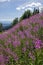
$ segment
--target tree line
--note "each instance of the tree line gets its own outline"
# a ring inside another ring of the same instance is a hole
[[[22,21],[24,19],[29,18],[29,17],[39,13],[39,7],[37,10],[35,7],[32,13],[30,10],[25,11],[21,17],[19,18],[21,19],[16,18],[14,19],[12,24],[13,26],[17,24],[17,23]]]
[[[24,19],[29,18],[29,17],[38,13],[39,13],[39,7],[37,10],[35,7],[33,12],[32,12],[29,10],[25,11],[20,18],[19,20],[18,17],[13,20],[12,25],[12,26],[8,28],[8,29],[12,27],[17,24],[17,23],[22,21]],[[1,22],[0,24],[0,32],[4,31],[3,30],[3,26]]]

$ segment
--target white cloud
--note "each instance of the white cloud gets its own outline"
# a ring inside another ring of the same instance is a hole
[[[0,2],[4,2],[8,1],[9,2],[11,0],[0,0]]]
[[[27,10],[31,10],[32,12],[32,8],[26,8],[25,11]]]
[[[43,6],[39,7],[40,11],[41,12],[43,12]]]
[[[23,3],[25,4],[18,6],[20,7],[15,8],[19,11],[25,9],[31,9],[32,11],[32,7],[38,7],[42,6],[42,4],[38,2],[34,3],[36,2],[29,3],[28,1],[27,3]]]
[[[19,7],[15,8],[18,10],[21,10],[21,8]]]

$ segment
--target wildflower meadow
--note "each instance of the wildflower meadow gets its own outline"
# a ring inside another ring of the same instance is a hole
[[[33,16],[32,16],[29,18],[23,20],[12,28],[0,34],[0,65],[43,65],[43,13],[38,13],[40,14],[37,14]]]

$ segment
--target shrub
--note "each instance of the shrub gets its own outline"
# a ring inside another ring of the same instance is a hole
[[[39,14],[39,7],[38,9],[34,8],[33,15],[37,14],[38,12]]]
[[[20,17],[20,21],[24,19],[29,18],[32,14],[30,10],[26,10],[28,11],[25,11],[23,15]]]
[[[15,18],[13,21],[12,25],[14,26],[15,25],[18,23],[18,18]]]
[[[1,23],[0,24],[0,32],[4,31],[3,30],[3,27]]]

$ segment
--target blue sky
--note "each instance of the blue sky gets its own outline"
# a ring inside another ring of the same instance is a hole
[[[43,5],[43,0],[0,0],[0,21],[6,20],[7,21],[11,21],[16,17],[20,17],[23,13],[24,11],[28,9],[32,10],[32,7],[36,6],[41,8]]]

